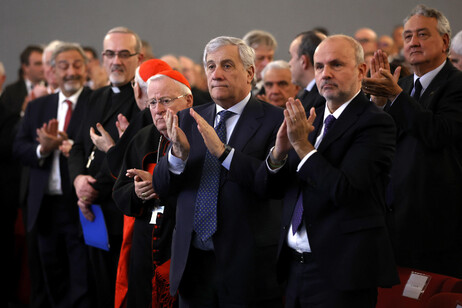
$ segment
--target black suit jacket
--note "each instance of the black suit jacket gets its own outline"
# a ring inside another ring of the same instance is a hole
[[[326,102],[325,101],[324,97],[319,94],[317,86],[316,87],[316,83],[311,90],[312,91],[308,91],[305,89],[301,89],[297,95],[297,97],[301,102],[306,111],[309,112],[312,107],[317,108],[324,104]]]
[[[392,116],[398,129],[396,155],[391,173],[392,183],[392,192],[389,202],[395,213],[396,235],[396,248],[401,251],[413,251],[413,253],[421,254],[426,252],[433,253],[440,251],[462,251],[462,208],[459,203],[462,198],[462,154],[461,150],[462,138],[462,74],[448,60],[443,68],[433,80],[417,102],[409,95],[413,87],[413,75],[398,81],[403,90],[391,106],[386,106],[386,111]]]
[[[42,97],[30,102],[27,107],[13,146],[14,155],[18,157],[23,164],[30,167],[28,203],[27,220],[27,227],[28,231],[32,230],[38,217],[43,197],[47,189],[53,158],[52,153],[44,159],[38,159],[36,152],[38,145],[36,130],[49,120],[57,117],[59,93],[56,93]],[[83,115],[84,106],[88,99],[92,91],[88,88],[84,88],[79,97],[76,105],[73,111],[71,120],[67,129],[68,139],[75,139],[79,130]],[[67,166],[67,158],[60,154],[61,183],[64,196],[69,196],[74,193],[70,181]],[[77,209],[76,204],[73,208],[77,215]]]
[[[264,217],[268,206],[268,199],[258,197],[253,186],[256,171],[273,145],[279,127],[283,119],[282,109],[261,101],[251,98],[243,111],[230,139],[229,143],[235,150],[229,172],[223,168],[217,207],[217,231],[213,237],[218,275],[221,279],[219,283],[222,288],[229,291],[229,300],[236,302],[250,302],[260,295],[267,298],[275,295],[267,287],[269,271],[257,276],[262,259],[271,257],[261,253],[263,247],[268,244],[264,233],[266,221]],[[189,114],[189,110],[184,110],[179,112],[179,122],[189,141],[191,148],[184,172],[180,176],[169,173],[167,156],[163,157],[154,170],[153,183],[155,191],[163,198],[172,198],[177,205],[176,227],[173,234],[172,253],[172,262],[170,274],[170,290],[173,295],[179,287],[187,261],[192,239],[195,202],[202,171],[206,149],[203,139],[197,128],[196,122]],[[214,103],[193,107],[207,122],[213,126],[216,110]]]
[[[286,279],[290,257],[286,241],[299,192],[303,193],[304,220],[313,257],[321,272],[335,289],[348,290],[370,288],[381,286],[390,286],[398,282],[391,246],[385,220],[385,200],[384,193],[395,147],[394,140],[395,129],[392,119],[385,113],[377,109],[361,92],[346,108],[323,139],[315,153],[296,171],[301,160],[294,150],[290,150],[288,159],[284,167],[275,175],[263,164],[256,178],[258,184],[267,193],[284,196],[284,205],[278,257],[278,273],[281,280]],[[322,124],[325,105],[316,109],[315,131],[309,135],[310,142],[314,145]]]
[[[112,90],[110,86],[104,87],[93,92],[84,109],[84,118],[81,124],[81,128],[73,146],[68,160],[70,177],[72,183],[79,174],[90,175],[98,181],[93,186],[98,192],[98,197],[94,204],[101,204],[105,218],[109,234],[122,235],[123,218],[122,214],[115,205],[112,199],[112,190],[115,180],[111,173],[105,153],[100,151],[95,148],[89,134],[90,127],[96,128],[96,123],[100,123],[111,136],[116,143],[119,139],[116,125],[117,115],[121,112],[130,122],[139,111],[130,84],[127,85],[131,88],[126,89],[119,94],[123,96],[118,99],[116,103],[109,105]],[[95,157],[89,168],[86,168],[88,158],[93,150],[95,150]]]
[[[0,97],[0,104],[4,104],[13,114],[19,115],[21,111],[23,103],[28,93],[24,79],[20,79],[15,82],[7,86],[2,93]]]

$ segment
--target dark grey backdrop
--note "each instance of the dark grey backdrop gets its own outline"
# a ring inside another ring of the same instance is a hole
[[[365,26],[373,28],[379,35],[390,34],[394,25],[399,24],[408,13],[420,1],[408,0],[330,0],[184,0],[168,0],[164,1],[134,0],[0,0],[0,60],[4,63],[7,74],[7,84],[16,79],[19,65],[19,53],[28,43],[45,44],[55,39],[78,42],[84,45],[93,45],[100,53],[103,36],[113,26],[126,26],[137,32],[141,38],[150,41],[156,57],[167,53],[184,54],[200,62],[204,45],[212,38],[221,35],[241,37],[250,30],[256,28],[266,30],[274,34],[279,44],[275,59],[288,59],[288,47],[295,34],[319,26],[326,27],[330,33],[341,33],[352,35],[357,28]],[[428,0],[425,4],[439,9],[448,17],[454,34],[462,29],[462,0]]]

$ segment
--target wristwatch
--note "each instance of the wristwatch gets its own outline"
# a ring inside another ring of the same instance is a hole
[[[224,161],[227,157],[231,151],[232,149],[232,147],[227,144],[224,144],[225,149],[224,150],[223,154],[218,158],[218,161],[221,163],[225,162]]]

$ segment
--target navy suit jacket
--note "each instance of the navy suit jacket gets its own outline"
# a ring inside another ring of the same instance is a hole
[[[390,286],[398,282],[394,259],[385,220],[385,199],[384,194],[395,146],[395,127],[391,118],[386,113],[376,108],[361,92],[349,104],[324,137],[317,150],[303,165],[297,173],[296,169],[301,160],[294,150],[290,151],[286,164],[275,174],[269,172],[267,166],[262,166],[256,179],[263,191],[274,196],[284,197],[284,204],[278,256],[278,272],[281,282],[287,278],[290,255],[286,241],[299,192],[303,193],[304,220],[313,257],[321,272],[335,289],[346,290],[369,288],[380,286]],[[315,131],[309,135],[309,141],[314,145],[322,124],[325,104],[316,110]]]
[[[438,253],[438,251],[462,251],[462,209],[460,202],[462,195],[462,73],[452,66],[449,60],[422,94],[419,103],[409,96],[413,87],[413,75],[401,79],[399,83],[403,91],[392,104],[385,109],[393,118],[398,129],[396,154],[391,172],[392,193],[389,202],[394,211],[396,231],[396,248],[402,252],[411,251],[418,254],[427,253]]]
[[[269,150],[273,146],[278,129],[283,119],[282,109],[261,101],[251,98],[236,125],[228,143],[235,150],[230,170],[222,169],[222,173],[217,208],[217,230],[213,237],[214,249],[218,274],[222,279],[222,287],[229,291],[229,298],[237,302],[250,302],[260,295],[268,297],[270,292],[261,281],[267,282],[266,276],[258,276],[257,274],[261,261],[260,248],[268,244],[264,233],[268,203],[268,199],[258,197],[253,186],[256,170],[265,159]],[[178,288],[187,262],[193,234],[193,226],[195,203],[203,166],[206,149],[203,139],[197,128],[196,122],[189,114],[189,110],[184,110],[179,112],[179,124],[189,140],[191,147],[185,170],[180,176],[169,173],[167,155],[162,158],[154,170],[153,183],[154,188],[161,198],[172,198],[171,204],[177,204],[177,212],[176,225],[173,236],[170,278],[170,290],[173,295]],[[213,126],[216,110],[214,102],[194,107],[194,110]]]
[[[38,145],[36,130],[53,118],[57,118],[59,93],[56,93],[36,99],[28,104],[13,146],[13,151],[23,164],[30,167],[28,202],[27,221],[27,228],[29,232],[36,223],[43,197],[47,189],[53,157],[52,153],[46,158],[42,160],[37,158],[36,150]],[[75,139],[83,117],[83,107],[92,92],[89,88],[84,88],[79,97],[76,105],[73,111],[71,120],[67,129],[68,139]],[[67,166],[67,159],[61,153],[60,158],[61,162],[61,182],[63,194],[70,195],[73,191],[69,178]],[[75,209],[77,214],[77,206],[75,203]]]

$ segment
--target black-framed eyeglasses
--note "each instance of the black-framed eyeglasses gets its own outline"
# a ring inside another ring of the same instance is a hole
[[[155,109],[156,108],[158,103],[159,103],[165,107],[169,107],[173,102],[174,101],[183,97],[187,96],[187,94],[184,94],[174,98],[163,97],[158,99],[155,99],[155,98],[147,102],[147,103],[151,109]]]
[[[118,52],[115,52],[111,50],[106,50],[101,54],[104,56],[109,59],[111,59],[117,56],[121,59],[127,59],[133,56],[138,55],[138,52],[133,53],[129,53],[131,52],[127,50],[122,50]]]

